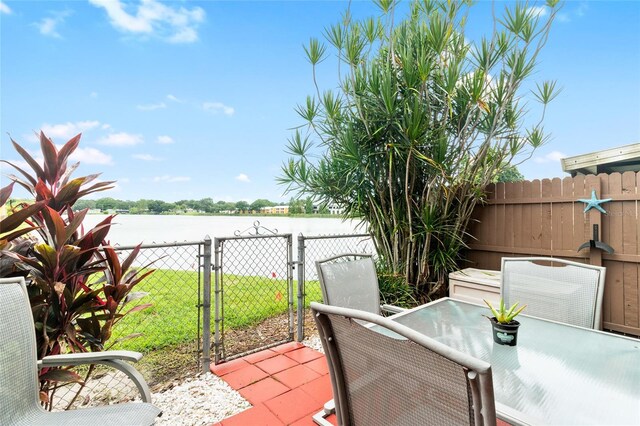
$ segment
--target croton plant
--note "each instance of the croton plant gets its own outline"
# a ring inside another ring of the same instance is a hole
[[[28,291],[34,319],[38,358],[68,352],[102,351],[106,348],[114,326],[127,314],[144,309],[150,305],[126,306],[129,302],[143,297],[146,293],[132,291],[138,283],[152,272],[147,265],[138,269],[131,267],[140,249],[139,245],[122,261],[106,239],[114,216],[109,216],[93,228],[85,230],[83,224],[88,209],[76,211],[72,208],[77,200],[89,194],[112,188],[113,181],[101,182],[96,180],[99,174],[72,178],[79,162],[68,166],[69,158],[79,145],[81,135],[74,136],[59,149],[42,131],[39,136],[43,160],[42,166],[22,147],[12,139],[13,146],[31,169],[32,174],[10,161],[0,160],[16,170],[20,176],[9,174],[10,184],[0,190],[0,207],[5,213],[0,223],[0,277],[24,276],[28,283]],[[83,382],[83,378],[71,370],[56,368],[40,370],[41,398],[44,405],[51,409],[53,393],[61,382]],[[34,201],[7,205],[15,184],[23,187],[34,197]],[[83,376],[85,381],[94,369],[90,368]]]

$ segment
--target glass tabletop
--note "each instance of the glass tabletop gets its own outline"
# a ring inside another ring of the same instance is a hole
[[[538,424],[629,424],[640,425],[640,340],[556,323],[522,315],[518,317],[520,324],[517,347],[505,346],[493,343],[490,321],[483,316],[491,312],[485,307],[446,298],[392,317],[396,321],[460,351],[491,363],[498,416],[511,421]]]

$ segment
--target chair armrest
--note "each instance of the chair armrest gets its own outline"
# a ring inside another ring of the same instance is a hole
[[[405,311],[408,309],[403,308],[393,305],[392,305],[385,304],[381,305],[381,310],[386,312],[395,313],[400,313]]]
[[[137,352],[129,351],[104,351],[102,352],[90,352],[53,355],[45,357],[38,362],[38,369],[44,368],[66,366],[72,366],[86,364],[100,364],[109,366],[122,372],[128,376],[136,386],[141,396],[143,402],[151,403],[151,392],[144,378],[138,370],[125,361],[136,362],[142,358],[142,354]]]
[[[132,362],[137,362],[142,358],[142,354],[138,352],[128,351],[103,351],[101,352],[89,352],[52,355],[44,357],[40,362],[40,368],[49,367],[87,364],[96,363],[102,360],[120,360]]]

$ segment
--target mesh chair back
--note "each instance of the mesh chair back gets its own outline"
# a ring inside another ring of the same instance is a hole
[[[0,309],[0,425],[13,424],[27,412],[31,411],[38,402],[38,381],[36,347],[33,319],[23,277],[0,279],[0,301],[2,301]]]
[[[380,310],[380,300],[377,276],[374,262],[371,255],[355,254],[344,254],[316,262],[317,270],[324,302],[328,305],[352,308],[378,314]]]
[[[456,424],[495,425],[495,412],[491,368],[489,364],[459,352],[387,318],[361,311],[312,303],[312,308],[329,366],[338,421],[340,425],[449,425]],[[369,328],[362,322],[370,322],[381,326],[380,333]]]
[[[578,263],[564,260],[539,257],[530,258],[502,258],[502,296],[508,306],[516,302],[527,305],[525,314],[573,325],[596,329],[601,329],[601,313],[605,274],[606,268]]]

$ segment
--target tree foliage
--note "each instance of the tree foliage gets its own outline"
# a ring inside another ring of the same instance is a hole
[[[539,53],[547,41],[551,24],[557,12],[556,1],[547,1],[547,15],[539,14],[526,3],[505,9],[500,18],[495,17],[493,33],[474,42],[465,36],[465,27],[472,5],[471,1],[425,0],[411,3],[409,15],[402,21],[396,15],[398,3],[393,0],[376,0],[381,16],[354,21],[347,12],[341,21],[325,30],[326,45],[313,37],[304,49],[312,68],[316,93],[295,108],[304,123],[296,129],[286,148],[292,157],[283,166],[280,182],[299,196],[305,194],[324,204],[332,203],[344,208],[345,217],[362,219],[367,223],[380,255],[392,274],[401,274],[426,299],[442,294],[446,275],[454,269],[467,239],[466,230],[474,207],[483,198],[483,189],[517,155],[530,153],[547,139],[543,128],[544,108],[556,95],[555,82],[541,82],[532,94],[543,106],[542,116],[538,122],[528,126],[524,83],[533,75]],[[316,77],[318,67],[329,57],[330,48],[337,59],[338,89],[322,91]]]

